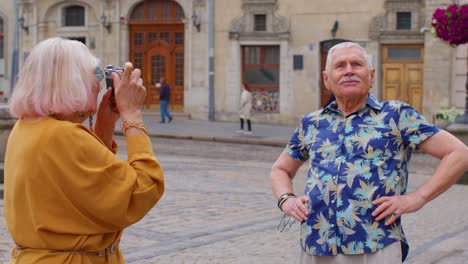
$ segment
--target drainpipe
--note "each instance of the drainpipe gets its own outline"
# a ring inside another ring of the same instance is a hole
[[[19,43],[19,22],[18,24],[19,16],[19,0],[14,0],[14,29],[12,59],[12,64],[10,80],[10,97],[12,93],[14,85],[15,85],[17,76],[18,75],[19,61],[18,55]]]
[[[214,19],[214,0],[209,0],[209,117],[209,121],[214,121]]]
[[[121,35],[120,37],[121,31],[121,23],[120,18],[121,14],[120,0],[118,0],[116,4],[116,18],[117,22],[115,25],[116,29],[116,41],[117,55],[116,64],[114,65],[123,65],[123,63],[121,63],[121,47],[120,43]]]

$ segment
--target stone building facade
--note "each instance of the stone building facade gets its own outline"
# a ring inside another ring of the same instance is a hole
[[[171,101],[174,110],[186,113],[195,119],[207,119],[210,107],[209,92],[209,77],[214,74],[214,114],[216,120],[237,120],[241,85],[244,81],[252,88],[254,96],[254,122],[281,124],[295,124],[302,115],[320,108],[328,98],[329,93],[322,87],[321,76],[327,52],[332,45],[344,41],[358,41],[370,54],[377,73],[372,92],[383,100],[396,99],[407,101],[430,119],[438,110],[453,107],[464,109],[467,45],[454,48],[432,36],[429,29],[434,9],[452,4],[454,0],[316,0],[214,0],[214,50],[209,50],[209,0],[203,0],[75,0],[18,0],[20,21],[19,28],[19,57],[20,65],[34,45],[44,39],[57,36],[83,41],[101,61],[102,66],[109,64],[120,65],[129,60],[142,69],[148,95],[146,108],[158,109],[158,80],[162,75],[167,78],[174,91]],[[0,40],[3,44],[0,53],[0,87],[8,95],[14,31],[14,6],[12,0],[0,6]],[[214,71],[210,73],[209,64],[210,51],[214,57]]]

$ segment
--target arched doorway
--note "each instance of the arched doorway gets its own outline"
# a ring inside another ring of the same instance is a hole
[[[147,89],[146,108],[155,109],[159,109],[159,79],[164,76],[167,82],[171,87],[171,94],[170,105],[173,110],[183,110],[184,106],[184,25],[182,19],[184,19],[184,13],[182,7],[174,1],[170,0],[146,0],[136,5],[130,13],[129,26],[129,34],[130,48],[129,53],[130,59],[136,67],[141,69],[144,82]]]
[[[338,39],[332,39],[334,40],[330,40],[324,41],[320,43],[321,65],[320,80],[321,78],[320,107],[324,107],[325,105],[328,101],[331,95],[331,92],[327,89],[325,87],[322,76],[322,72],[325,70],[328,51],[335,45],[340,43],[349,41],[350,40]]]

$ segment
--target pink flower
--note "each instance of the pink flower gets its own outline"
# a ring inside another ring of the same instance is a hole
[[[441,39],[450,43],[450,45],[455,46],[466,43],[468,42],[468,5],[461,5],[453,4],[444,9],[439,8],[434,12],[431,25],[433,26],[434,30],[435,36]]]

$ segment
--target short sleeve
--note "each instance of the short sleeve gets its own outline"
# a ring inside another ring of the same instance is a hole
[[[438,127],[428,121],[412,107],[405,104],[401,106],[400,113],[399,124],[398,126],[401,132],[401,135],[406,145],[412,148],[416,148],[416,146],[422,142],[435,134],[441,130]]]
[[[309,149],[310,145],[306,143],[306,138],[308,138],[307,134],[309,125],[306,116],[304,116],[299,123],[284,150],[287,153],[293,158],[300,161],[305,161],[309,159]]]

